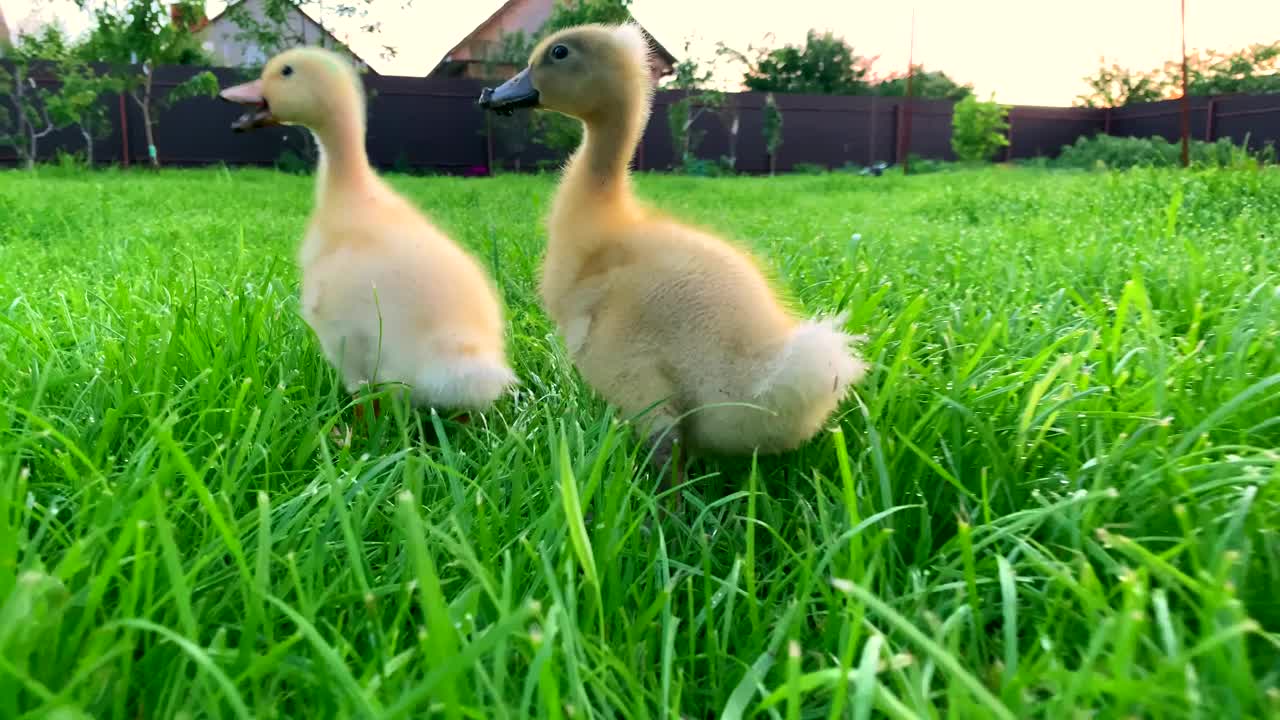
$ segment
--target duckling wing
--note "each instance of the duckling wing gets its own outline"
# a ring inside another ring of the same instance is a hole
[[[687,424],[696,443],[719,452],[778,451],[794,448],[816,432],[847,392],[865,373],[865,364],[851,351],[852,338],[841,330],[842,319],[799,321],[782,305],[765,277],[749,256],[712,236],[678,227],[665,230],[672,241],[655,255],[643,272],[627,274],[639,299],[641,333],[661,338],[660,353],[680,392],[684,412],[693,412]]]
[[[390,225],[374,223],[349,228],[346,234],[329,242],[327,251],[313,255],[303,269],[303,316],[315,330],[335,366],[340,345],[346,348],[342,361],[356,369],[369,381],[402,383],[411,386],[416,400],[441,407],[481,407],[495,398],[515,379],[505,361],[503,314],[492,284],[477,262],[453,242],[425,223],[403,222]]]

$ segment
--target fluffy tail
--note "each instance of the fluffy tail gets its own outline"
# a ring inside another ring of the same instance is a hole
[[[868,366],[853,350],[852,345],[860,339],[841,330],[847,316],[843,313],[835,317],[808,321],[797,327],[772,366],[771,370],[757,387],[757,396],[763,406],[771,408],[800,433],[814,433],[844,397],[852,385],[862,381]]]
[[[475,358],[469,358],[436,365],[425,369],[414,388],[414,393],[420,402],[439,408],[474,410],[484,410],[508,390],[519,383],[515,374],[502,360]]]

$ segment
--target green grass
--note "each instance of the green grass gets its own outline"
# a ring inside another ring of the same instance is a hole
[[[351,422],[352,408],[298,313],[294,252],[311,199],[310,180],[261,171],[0,175],[0,717],[146,717],[747,718],[1277,717],[1280,693],[1280,172],[1075,174],[991,169],[915,177],[639,178],[639,191],[662,206],[752,244],[812,313],[847,307],[875,370],[823,435],[787,457],[699,464],[674,516],[626,431],[574,373],[534,293],[551,178],[393,179],[493,270],[508,301],[513,358],[526,390],[468,427],[398,410],[344,446],[330,432]]]

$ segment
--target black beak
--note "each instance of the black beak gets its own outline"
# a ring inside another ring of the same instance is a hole
[[[483,108],[504,115],[511,115],[516,108],[537,107],[540,99],[538,90],[533,86],[530,69],[526,68],[497,88],[484,88],[479,99],[479,105]]]

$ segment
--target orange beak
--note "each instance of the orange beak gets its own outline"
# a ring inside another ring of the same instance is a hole
[[[218,96],[223,100],[251,107],[247,111],[234,121],[231,126],[235,132],[243,132],[260,128],[274,126],[280,124],[278,120],[271,112],[267,101],[263,94],[262,81],[259,79],[224,89]]]

